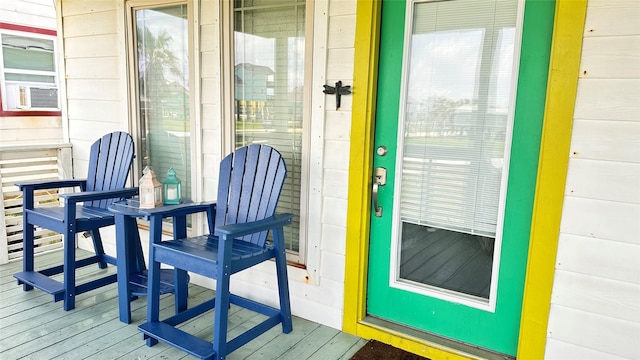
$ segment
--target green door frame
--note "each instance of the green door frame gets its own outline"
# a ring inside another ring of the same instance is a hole
[[[556,5],[549,74],[543,124],[537,181],[534,205],[517,356],[522,359],[543,359],[546,342],[546,331],[554,272],[572,126],[587,0],[557,0]],[[381,1],[358,0],[356,22],[354,88],[352,115],[347,226],[346,268],[344,306],[343,330],[368,339],[375,339],[412,352],[435,359],[469,359],[470,355],[434,341],[429,341],[404,331],[366,322],[366,293],[372,163],[376,86],[378,59]]]

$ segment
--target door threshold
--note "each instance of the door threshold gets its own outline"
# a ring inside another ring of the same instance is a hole
[[[372,316],[368,315],[360,321],[364,325],[376,328],[384,332],[388,332],[395,336],[403,337],[409,340],[416,341],[426,346],[446,350],[459,355],[468,357],[469,359],[488,360],[514,360],[515,357],[485,349],[472,345],[430,333]]]

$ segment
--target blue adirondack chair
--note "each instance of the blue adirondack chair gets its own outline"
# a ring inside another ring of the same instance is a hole
[[[107,263],[115,265],[115,258],[105,255],[99,231],[99,228],[114,224],[114,216],[107,210],[107,206],[116,199],[132,197],[138,194],[138,188],[125,188],[125,183],[130,170],[134,154],[134,144],[130,135],[123,132],[113,132],[102,137],[91,146],[88,174],[86,179],[59,180],[16,183],[23,194],[23,271],[13,275],[26,291],[37,288],[53,295],[55,301],[64,300],[64,311],[75,308],[75,295],[118,281],[115,273],[83,284],[76,285],[75,273],[77,268],[97,263],[100,268],[105,268]],[[63,264],[44,269],[34,269],[34,229],[37,226],[63,234],[64,255]],[[82,191],[58,195],[64,202],[64,207],[35,207],[34,194],[36,190],[61,188],[78,187]],[[76,260],[75,242],[76,234],[90,232],[95,250],[95,256],[86,259]],[[50,276],[63,273],[63,282],[53,280]]]
[[[159,341],[167,343],[201,359],[224,359],[226,355],[280,323],[284,333],[292,332],[292,326],[284,244],[283,227],[292,222],[293,214],[274,214],[286,174],[286,166],[279,152],[269,146],[256,144],[241,148],[221,160],[217,203],[206,206],[176,206],[168,211],[150,212],[151,232],[160,230],[162,217],[171,216],[206,210],[209,223],[209,235],[166,241],[154,238],[150,249],[149,286],[147,322],[139,326],[150,347]],[[198,305],[167,319],[159,321],[159,279],[160,262],[217,280],[215,298]],[[230,275],[270,259],[275,259],[279,292],[280,310],[230,293],[229,289]],[[230,302],[267,316],[265,320],[227,343],[227,320]],[[198,316],[214,308],[213,342],[204,340],[177,328],[178,324]],[[267,242],[267,235],[270,230],[273,235],[273,242]]]

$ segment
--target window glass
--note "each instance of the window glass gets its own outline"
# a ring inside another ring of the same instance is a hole
[[[27,33],[7,32],[0,35],[2,44],[1,61],[3,75],[3,110],[50,110],[59,108],[57,85],[55,53],[55,37],[46,35],[31,36]]]
[[[16,69],[35,71],[55,71],[54,46],[53,40],[34,38],[23,36],[7,34],[2,34],[3,62],[6,71],[12,69]]]
[[[278,150],[285,158],[288,173],[277,211],[296,214],[293,225],[285,228],[285,238],[288,251],[295,253],[300,252],[300,205],[303,170],[302,166],[303,146],[305,70],[305,1],[236,0],[234,4],[235,108],[235,142],[237,147],[255,143],[269,144]]]
[[[413,27],[410,41],[404,110],[403,148],[400,207],[402,241],[399,276],[403,280],[454,291],[484,299],[489,298],[493,265],[493,254],[496,247],[501,205],[501,195],[506,177],[505,156],[509,153],[508,134],[513,92],[512,87],[517,1],[464,0],[458,1],[415,3],[413,15]],[[458,268],[452,267],[465,254],[474,254],[473,258]],[[427,258],[414,255],[429,254]]]
[[[135,14],[137,58],[137,81],[139,120],[141,163],[140,169],[150,165],[160,182],[165,179],[170,168],[174,169],[182,185],[182,197],[191,198],[190,114],[188,24],[187,4],[136,10]]]

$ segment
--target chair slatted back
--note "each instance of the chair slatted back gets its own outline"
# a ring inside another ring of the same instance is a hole
[[[267,145],[252,144],[248,146],[238,149],[223,159],[220,165],[216,218],[215,225],[226,225],[261,220],[275,214],[276,207],[286,176],[286,166],[284,160],[278,151]],[[267,232],[245,236],[242,240],[263,246],[266,240]]]
[[[86,191],[100,191],[121,189],[125,187],[126,181],[130,171],[134,155],[134,144],[132,136],[125,132],[114,132],[106,135],[99,139],[91,146]],[[86,201],[84,206],[92,206],[106,209],[108,205],[117,199]]]

